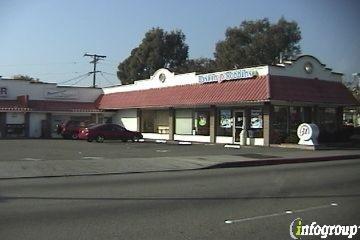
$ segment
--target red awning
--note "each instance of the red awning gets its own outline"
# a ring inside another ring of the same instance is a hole
[[[225,81],[221,83],[201,84],[186,85],[162,88],[125,92],[114,93],[110,94],[102,95],[98,101],[100,109],[115,109],[138,108],[171,107],[180,107],[206,105],[237,104],[242,102],[265,101],[269,101],[268,80],[268,76],[261,76],[254,79],[250,79],[233,81]]]
[[[359,103],[352,94],[342,83],[318,80],[316,79],[306,79],[290,77],[278,76],[270,76],[269,85],[270,83],[270,96],[271,100],[277,100],[315,103],[336,104],[348,106],[351,105],[359,105]]]
[[[21,104],[16,100],[0,100],[0,111],[28,111],[29,109]]]
[[[98,112],[102,110],[99,110],[94,102],[85,102],[63,101],[58,101],[36,100],[30,100],[28,106],[29,104],[29,108],[33,111],[50,111],[48,112],[55,111],[76,112]]]

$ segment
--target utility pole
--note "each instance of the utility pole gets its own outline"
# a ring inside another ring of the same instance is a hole
[[[106,56],[94,54],[90,54],[86,53],[84,54],[84,58],[85,56],[90,57],[94,58],[93,59],[90,63],[91,63],[95,66],[93,66],[93,71],[88,73],[94,74],[93,75],[93,88],[97,87],[96,86],[96,73],[101,71],[96,71],[96,65],[98,61],[104,58],[106,58]]]

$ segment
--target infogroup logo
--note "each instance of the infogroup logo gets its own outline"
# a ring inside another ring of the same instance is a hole
[[[291,238],[296,239],[301,239],[301,236],[319,236],[323,239],[325,239],[329,236],[345,236],[349,239],[356,235],[360,226],[354,225],[349,226],[335,225],[325,225],[321,226],[319,225],[315,222],[313,222],[309,225],[303,225],[303,221],[301,218],[297,218],[291,222],[290,227],[290,234]]]

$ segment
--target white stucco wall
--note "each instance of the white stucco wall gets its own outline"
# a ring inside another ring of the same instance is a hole
[[[32,138],[37,138],[41,137],[42,124],[41,126],[41,124],[42,120],[46,120],[46,113],[30,113],[30,117],[29,122],[30,120],[29,127],[29,136]]]
[[[330,69],[326,69],[326,66],[319,62],[316,58],[309,56],[299,57],[296,61],[294,61],[290,64],[286,64],[286,63],[281,66],[270,66],[269,72],[271,76],[272,75],[286,76],[304,78],[312,79],[316,78],[320,80],[324,80],[338,82],[342,82],[342,76],[338,74],[334,74]],[[313,65],[313,69],[312,73],[308,73],[304,70],[304,66],[308,61]]]
[[[70,87],[58,86],[54,83],[32,83],[28,81],[18,80],[4,79],[0,79],[0,87],[7,87],[7,95],[0,98],[6,100],[16,100],[18,96],[25,95],[29,95],[29,100],[41,100],[64,101],[68,101],[89,102],[93,102],[103,93],[102,89],[93,88],[77,87]]]
[[[135,109],[129,109],[127,110],[122,110],[116,111],[118,112],[113,115],[113,122],[122,126],[129,130],[134,131],[138,131],[137,126],[138,128],[137,114],[137,110]]]

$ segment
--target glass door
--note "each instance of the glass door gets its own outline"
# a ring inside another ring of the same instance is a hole
[[[242,109],[241,111],[237,110],[238,111],[234,111],[234,117],[233,134],[233,142],[236,143],[240,143],[240,134],[244,127],[244,112]]]

